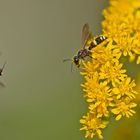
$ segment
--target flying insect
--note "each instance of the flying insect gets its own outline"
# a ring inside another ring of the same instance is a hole
[[[2,73],[4,68],[6,64],[6,62],[5,62],[2,67],[1,69],[0,67],[0,76],[2,76]]]
[[[91,57],[91,50],[101,43],[108,38],[103,35],[101,35],[97,37],[94,39],[93,38],[93,37],[89,29],[89,26],[87,22],[86,24],[84,24],[82,31],[82,46],[81,50],[78,51],[77,55],[74,56],[72,60],[73,63],[76,63],[74,64],[78,67],[80,67],[80,60],[84,60],[84,58],[88,56],[89,57]],[[70,60],[72,59],[66,59],[64,61]]]

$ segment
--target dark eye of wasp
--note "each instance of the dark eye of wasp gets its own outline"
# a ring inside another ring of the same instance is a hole
[[[79,58],[76,56],[74,56],[74,63],[78,65],[79,63]]]

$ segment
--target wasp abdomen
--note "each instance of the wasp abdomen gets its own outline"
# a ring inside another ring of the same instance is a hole
[[[93,43],[92,41],[89,47],[89,51],[90,50],[95,47],[99,44],[103,42],[103,41],[107,39],[105,36],[98,36],[98,37],[94,39],[96,40],[93,40]]]
[[[92,42],[91,43],[88,49],[90,50],[95,47],[97,46]]]
[[[106,38],[105,36],[100,36],[95,39],[97,45],[104,41]]]

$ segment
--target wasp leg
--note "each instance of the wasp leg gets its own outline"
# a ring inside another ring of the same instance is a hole
[[[91,58],[93,58],[92,55],[93,54],[89,51],[88,50],[87,56]]]
[[[90,54],[88,57],[93,58]]]
[[[76,67],[80,68],[80,64]]]

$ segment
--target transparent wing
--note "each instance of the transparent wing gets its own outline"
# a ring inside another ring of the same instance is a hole
[[[87,23],[85,24],[84,25],[82,31],[82,47],[84,48],[87,41],[90,36],[91,38],[91,34],[89,30],[89,24]]]

